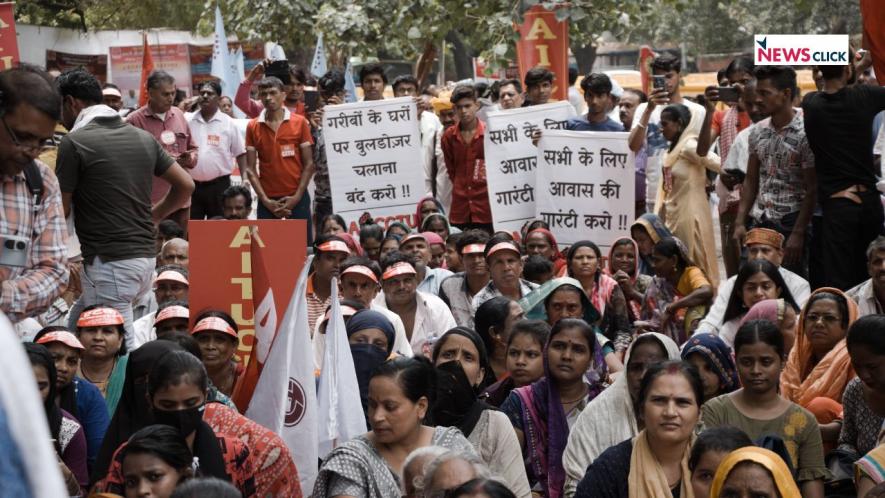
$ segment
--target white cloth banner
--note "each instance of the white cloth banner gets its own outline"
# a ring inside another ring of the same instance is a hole
[[[324,109],[323,130],[334,210],[344,218],[350,232],[358,229],[357,219],[367,210],[383,227],[396,219],[415,227],[414,210],[424,191],[423,159],[416,106],[411,97],[327,106]]]
[[[566,121],[575,114],[572,106],[565,101],[534,106],[487,113],[484,148],[489,199],[495,230],[519,231],[525,222],[534,218],[536,198],[534,191],[537,148],[533,145],[531,137],[534,130],[561,129]]]
[[[560,244],[569,245],[581,240],[595,241],[604,252],[617,237],[628,235],[630,225],[634,218],[635,179],[634,164],[635,158],[628,145],[629,134],[624,132],[587,132],[552,130],[544,132],[538,144],[537,159],[537,218],[546,221]]]

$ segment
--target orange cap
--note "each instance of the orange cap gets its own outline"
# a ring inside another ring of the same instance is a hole
[[[387,280],[394,277],[407,274],[416,275],[417,273],[414,267],[410,264],[406,262],[398,262],[389,267],[383,274],[383,280]]]
[[[763,228],[753,228],[747,232],[745,240],[745,245],[758,244],[768,245],[779,249],[783,247],[784,237],[781,233],[771,229]]]
[[[517,255],[521,255],[521,252],[517,246],[512,242],[508,241],[504,241],[497,244],[490,249],[485,257],[488,258],[497,252],[504,250],[508,250],[513,251],[517,253]]]
[[[470,244],[463,247],[461,255],[483,253],[485,250],[486,245],[477,243],[478,244]]]
[[[378,283],[378,279],[375,273],[369,268],[365,266],[361,265],[355,265],[348,268],[341,272],[341,276],[348,274],[357,274],[365,276],[373,281],[377,284]]]
[[[174,306],[169,306],[160,311],[156,316],[155,323],[158,323],[168,319],[176,318],[180,318],[189,319],[189,309],[183,306],[177,305],[172,305]]]
[[[96,308],[83,312],[80,316],[77,322],[77,327],[96,327],[110,325],[122,325],[124,322],[124,318],[116,309],[110,308]]]
[[[46,334],[36,341],[39,344],[47,344],[53,342],[60,342],[69,347],[75,349],[84,350],[85,348],[75,335],[67,331],[54,331]]]
[[[316,247],[319,252],[341,252],[345,253],[349,255],[351,252],[345,242],[337,240],[330,240]]]
[[[178,272],[173,270],[166,270],[159,274],[154,282],[165,281],[173,281],[189,285],[189,281],[185,276]]]
[[[231,327],[227,321],[219,317],[214,316],[210,316],[200,320],[195,326],[191,333],[193,335],[206,331],[215,331],[224,333],[238,339],[238,333]]]

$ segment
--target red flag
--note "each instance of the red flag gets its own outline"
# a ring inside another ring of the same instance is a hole
[[[148,43],[147,34],[146,31],[143,35],[143,55],[142,70],[139,95],[139,107],[146,105],[148,100],[147,83],[148,76],[154,71],[154,65],[152,55]]]
[[[264,245],[255,226],[252,230],[250,244],[250,253],[252,276],[252,285],[253,315],[255,334],[249,361],[245,371],[238,380],[232,398],[241,413],[245,413],[252,396],[276,333],[277,325],[277,316],[273,293],[264,262],[263,249]]]

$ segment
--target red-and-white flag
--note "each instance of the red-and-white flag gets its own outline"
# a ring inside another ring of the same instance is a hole
[[[252,278],[252,294],[255,334],[249,361],[245,371],[240,377],[234,390],[232,398],[240,412],[245,412],[248,407],[277,330],[278,316],[274,299],[274,295],[264,261],[263,251],[265,246],[258,233],[257,228],[253,228],[250,243],[250,254]]]
[[[252,397],[245,414],[249,418],[279,435],[286,443],[296,463],[301,481],[301,489],[312,490],[317,473],[318,450],[316,385],[312,345],[308,324],[306,293],[307,280],[312,257],[309,257],[304,266],[262,369]]]
[[[320,375],[318,390],[319,447],[321,456],[324,456],[336,446],[366,432],[365,418],[362,410],[355,409],[353,403],[360,398],[360,392],[343,317],[337,293],[333,292],[330,317],[326,331],[323,367]],[[333,278],[331,288],[337,290],[337,279]]]

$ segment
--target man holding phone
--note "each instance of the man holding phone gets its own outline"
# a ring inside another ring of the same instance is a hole
[[[685,133],[699,133],[706,111],[704,107],[683,98],[680,92],[681,63],[678,57],[670,53],[663,53],[652,61],[653,87],[647,103],[640,104],[635,113],[640,119],[634,119],[629,139],[629,146],[631,150],[638,153],[645,147],[647,157],[645,166],[646,180],[646,205],[648,210],[653,212],[658,188],[658,180],[661,175],[661,166],[663,156],[669,148],[669,144],[663,135],[661,127],[661,111],[667,104],[682,104],[688,107],[692,114],[692,118]],[[640,161],[641,154],[637,154],[637,161]],[[642,166],[637,165],[641,170]]]
[[[725,165],[732,146],[738,134],[753,123],[741,97],[745,92],[752,92],[755,81],[753,59],[747,55],[732,60],[724,71],[728,86],[708,86],[705,91],[705,100],[706,114],[698,139],[697,154],[704,157],[718,137],[719,140],[719,153],[721,164]],[[720,200],[719,205],[720,231],[724,265],[728,276],[736,275],[740,267],[741,245],[734,237],[734,224],[740,200],[741,184],[744,178],[746,167],[741,171],[723,170],[715,182],[716,193]],[[723,111],[715,111],[717,102],[725,102],[730,107]]]
[[[250,118],[256,118],[264,108],[261,101],[252,100],[250,97],[252,85],[266,76],[272,76],[280,80],[283,84],[284,106],[291,112],[307,118],[308,114],[304,102],[304,88],[307,78],[304,70],[296,66],[290,66],[287,60],[272,60],[267,59],[254,66],[244,81],[240,83],[233,103]]]
[[[273,76],[258,81],[259,95],[264,107],[259,116],[248,123],[246,134],[247,158],[246,176],[255,190],[259,200],[258,219],[303,219],[307,221],[308,242],[312,241],[312,229],[310,215],[310,197],[306,189],[314,173],[313,150],[313,140],[307,120],[299,115],[293,113],[283,105],[286,95],[281,81]],[[261,175],[257,171],[256,166],[259,159],[261,163]]]

